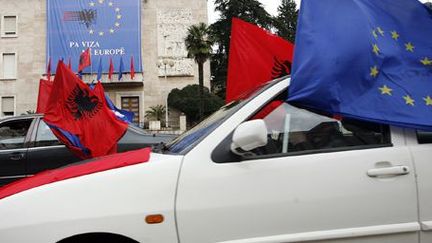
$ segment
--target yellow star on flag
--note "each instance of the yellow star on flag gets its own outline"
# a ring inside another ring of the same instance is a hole
[[[409,42],[405,44],[406,50],[412,52],[414,52],[414,48],[416,48],[411,44],[413,43]]]
[[[89,31],[89,34],[93,34],[94,32],[93,28],[92,30],[91,28]]]
[[[116,15],[117,19],[121,19],[122,17],[122,15],[117,15],[117,17]]]
[[[120,25],[120,23],[116,22],[115,25],[117,27],[121,26]]]
[[[110,28],[112,29],[109,30],[111,34],[114,33],[114,29]]]
[[[426,102],[426,106],[427,106],[431,105],[432,107],[432,98],[429,96],[428,96],[425,98],[422,99]]]
[[[424,65],[431,65],[432,63],[432,61],[427,58],[429,57],[426,57],[423,59],[419,61]]]
[[[398,33],[396,31],[392,31],[391,34],[392,34],[392,38],[395,40],[398,40],[399,36],[400,37]]]
[[[120,11],[120,8],[116,8],[115,11],[118,12]]]
[[[375,78],[378,74],[379,72],[377,66],[374,66],[370,68],[370,75]]]
[[[104,32],[102,30],[100,33],[99,31],[99,36],[103,36],[104,34]]]
[[[416,102],[408,95],[402,97],[404,98],[406,104],[409,105],[414,106],[414,102]]]
[[[379,52],[380,50],[377,44],[373,44],[373,52],[377,55],[379,55]]]
[[[384,31],[379,27],[377,27],[377,29],[380,35],[383,36],[384,36]]]
[[[386,95],[392,95],[391,93],[392,91],[393,90],[385,85],[382,86],[384,87],[380,87],[379,90],[380,90],[382,95],[388,94]]]
[[[95,6],[95,3],[94,2],[90,2],[89,4],[91,7]]]
[[[108,4],[110,7],[113,6],[113,2],[109,2]]]
[[[375,39],[379,38],[378,37],[378,36],[375,29],[372,31],[372,33]]]

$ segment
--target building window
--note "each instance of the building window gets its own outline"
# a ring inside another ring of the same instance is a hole
[[[14,116],[15,114],[15,104],[14,97],[2,97],[1,100],[1,113],[2,117],[9,116]]]
[[[8,16],[2,16],[1,23],[1,37],[17,37],[18,32],[17,29],[17,16],[10,15]]]
[[[16,53],[3,53],[2,55],[2,59],[3,79],[16,79],[17,77],[17,66]]]

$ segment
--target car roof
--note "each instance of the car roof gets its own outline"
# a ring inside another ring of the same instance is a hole
[[[39,113],[36,113],[32,114],[26,114],[15,116],[7,117],[0,119],[0,122],[18,120],[22,119],[26,119],[30,118],[33,119],[38,118],[42,118],[43,116],[44,115]],[[140,135],[156,136],[165,137],[163,136],[169,137],[173,137],[173,135],[167,134],[159,134],[155,135],[146,131],[143,129],[133,124],[128,124],[128,130],[137,133],[142,134]]]
[[[11,120],[23,119],[28,118],[33,118],[33,119],[38,117],[42,117],[44,115],[42,114],[23,114],[25,115],[21,115],[15,116],[7,117],[0,119],[0,122]]]

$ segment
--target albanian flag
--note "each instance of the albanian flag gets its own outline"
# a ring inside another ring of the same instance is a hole
[[[112,57],[110,57],[109,71],[108,76],[109,80],[112,80],[112,76],[114,72],[114,67]]]
[[[39,87],[39,91],[38,96],[36,113],[44,113],[46,109],[47,104],[52,90],[53,82],[48,80],[40,79]]]
[[[131,56],[130,69],[130,76],[132,80],[134,79],[135,75],[134,60],[133,56]]]
[[[90,48],[88,48],[83,52],[81,53],[79,61],[78,72],[82,72],[84,68],[85,68],[91,65],[91,61]]]
[[[233,18],[232,25],[228,66],[228,72],[226,94],[226,101],[227,103],[238,98],[245,92],[253,89],[265,82],[290,74],[293,55],[293,51],[294,45],[288,41],[280,37],[273,34],[268,31],[257,26],[241,20],[237,18]]]
[[[92,90],[69,69],[60,61],[58,64],[51,94],[45,112],[44,120],[52,129],[55,135],[66,145],[71,143],[64,138],[70,136],[74,139],[74,144],[79,145],[71,148],[72,151],[81,150],[82,153],[75,153],[83,158],[95,157],[105,155],[113,151],[117,142],[123,135],[127,128],[127,124],[117,119],[107,106],[103,92],[96,92]],[[64,135],[60,136],[58,131]]]

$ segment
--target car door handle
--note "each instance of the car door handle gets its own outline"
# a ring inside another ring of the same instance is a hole
[[[10,159],[15,161],[20,160],[24,158],[24,153],[14,153],[12,154],[11,154],[9,158],[10,158]]]
[[[370,177],[388,177],[401,175],[405,175],[409,173],[410,171],[408,166],[392,166],[394,167],[377,168],[368,170],[366,174]]]

